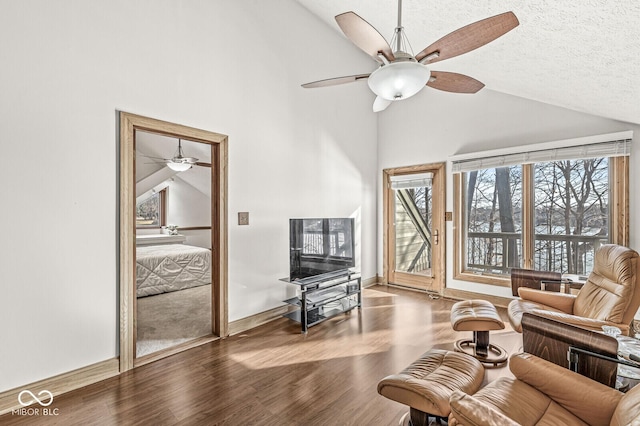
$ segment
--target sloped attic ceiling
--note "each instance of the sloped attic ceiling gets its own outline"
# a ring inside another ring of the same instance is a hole
[[[177,172],[170,170],[162,159],[174,157],[178,143],[178,138],[140,131],[136,131],[136,182],[145,181],[144,191],[171,177],[179,178],[187,183],[206,196],[210,198],[211,176],[210,168],[195,166],[185,172]],[[185,156],[198,158],[200,162],[211,163],[211,149],[210,145],[182,139],[182,144]]]
[[[462,73],[482,81],[489,89],[603,117],[640,124],[640,2],[633,0],[610,1],[606,0],[530,0],[479,1],[457,0],[445,1],[403,0],[403,24],[415,53],[447,34],[467,24],[510,10],[514,12],[520,21],[520,26],[494,42],[461,56],[433,64],[431,69]],[[373,25],[389,41],[397,22],[397,0],[327,0],[319,2],[314,0],[296,0],[340,33],[333,16],[352,10]],[[352,74],[367,73],[376,69],[376,63],[372,60],[370,69],[354,69]],[[427,96],[432,89],[428,88],[417,96]],[[366,55],[354,46],[354,55]],[[327,57],[329,52],[317,52]],[[340,75],[328,75],[324,78],[336,77]]]

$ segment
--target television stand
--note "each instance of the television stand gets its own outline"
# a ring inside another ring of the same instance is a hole
[[[357,307],[361,307],[361,277],[359,273],[348,271],[338,274],[333,273],[326,276],[322,275],[291,281],[288,277],[280,280],[300,287],[300,297],[294,297],[283,301],[298,308],[298,309],[283,315],[301,324],[301,331],[304,335],[311,326],[315,325],[335,316],[352,310]]]

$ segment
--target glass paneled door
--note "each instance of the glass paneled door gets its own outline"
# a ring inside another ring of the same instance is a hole
[[[444,248],[442,232],[444,228],[444,164],[397,169],[388,169],[384,171],[386,184],[385,193],[386,254],[385,265],[387,282],[439,292],[444,288]]]

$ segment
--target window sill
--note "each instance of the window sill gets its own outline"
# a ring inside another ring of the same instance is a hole
[[[484,284],[493,285],[501,287],[511,287],[511,281],[509,276],[500,276],[484,274],[480,274],[469,272],[455,272],[454,275],[454,279],[458,280]]]
[[[140,246],[143,245],[174,244],[181,244],[186,241],[186,237],[183,235],[153,234],[148,235],[136,235],[136,245]]]

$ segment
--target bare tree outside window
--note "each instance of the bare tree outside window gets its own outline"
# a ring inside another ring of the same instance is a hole
[[[136,227],[154,226],[155,227],[160,226],[160,215],[161,207],[160,198],[160,193],[155,193],[150,196],[136,205]]]
[[[558,161],[487,169],[467,172],[465,176],[466,238],[466,270],[500,275],[509,273],[509,268],[522,266],[522,248],[526,238],[522,231],[523,203],[523,167],[533,167],[533,183],[532,200],[534,224],[533,228],[534,240],[533,268],[572,274],[588,274],[593,266],[594,253],[598,246],[609,241],[610,191],[609,158],[590,159]]]
[[[536,164],[534,170],[535,196],[535,232],[536,236],[535,247],[534,268],[576,274],[586,274],[592,269],[594,252],[597,247],[609,240],[609,162],[607,158],[598,158],[585,160],[571,160]]]
[[[520,260],[522,237],[522,170],[521,166],[506,167],[480,170],[468,173],[467,198],[467,269],[498,274],[508,273],[508,268],[520,266]]]

